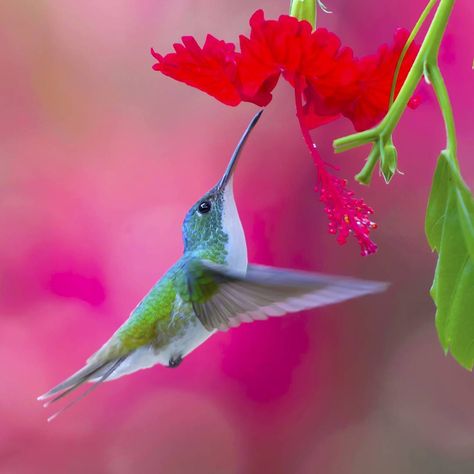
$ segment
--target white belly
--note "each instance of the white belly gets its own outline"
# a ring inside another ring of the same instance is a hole
[[[215,330],[210,332],[204,328],[197,318],[194,318],[193,323],[189,324],[183,332],[178,337],[174,338],[172,342],[164,348],[162,348],[157,356],[157,363],[167,366],[171,358],[179,356],[183,357],[183,358],[204,342],[215,333]]]
[[[196,317],[191,323],[184,328],[182,332],[167,345],[158,349],[151,346],[145,346],[138,349],[131,353],[127,358],[114,372],[107,380],[113,380],[136,371],[152,367],[158,364],[168,366],[170,359],[180,356],[184,357],[208,339],[216,331],[208,332],[202,325]]]

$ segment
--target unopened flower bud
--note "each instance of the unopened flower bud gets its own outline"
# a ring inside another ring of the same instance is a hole
[[[397,151],[395,147],[392,143],[389,143],[384,146],[382,150],[381,157],[381,162],[380,167],[386,183],[389,183],[393,176],[397,168]]]

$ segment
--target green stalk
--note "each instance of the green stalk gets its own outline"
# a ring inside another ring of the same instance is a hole
[[[379,159],[380,155],[380,151],[378,146],[374,145],[368,157],[364,166],[360,172],[355,176],[355,180],[362,184],[369,185],[376,165]]]
[[[306,20],[312,25],[313,29],[315,28],[317,11],[316,4],[316,0],[291,0],[290,11],[289,15],[295,17],[300,20]]]
[[[439,6],[420,49],[419,53],[397,97],[388,113],[382,121],[380,127],[387,133],[391,134],[399,121],[424,72],[427,62],[437,60],[440,43],[447,25],[450,14],[454,4],[454,0],[440,0]]]
[[[409,48],[424,22],[434,6],[439,0],[430,0],[421,15],[411,32],[402,50],[395,69],[390,95],[389,106],[391,106],[394,100],[396,85],[398,78],[399,73],[405,56]]]
[[[459,165],[457,161],[457,141],[454,118],[452,107],[446,85],[437,63],[437,56],[432,63],[432,61],[428,61],[425,69],[425,73],[433,86],[441,111],[445,125],[447,140],[446,150],[449,154],[449,156],[455,165],[457,170],[459,170]]]

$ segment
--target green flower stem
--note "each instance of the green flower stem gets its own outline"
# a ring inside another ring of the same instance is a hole
[[[390,106],[392,105],[395,97],[395,93],[398,76],[400,71],[403,60],[408,50],[418,33],[421,27],[434,6],[439,0],[430,0],[421,15],[411,32],[402,50],[395,69],[390,96],[389,105]]]
[[[431,83],[436,95],[444,120],[446,131],[447,141],[446,150],[448,153],[450,158],[456,166],[457,170],[459,167],[456,156],[457,154],[457,140],[453,112],[448,92],[444,80],[437,63],[437,57],[432,61],[428,61],[425,68],[425,73],[428,79]]]
[[[360,172],[355,176],[356,181],[362,184],[366,184],[366,185],[370,184],[371,178],[376,165],[379,159],[380,151],[378,146],[374,145],[368,157],[364,166]]]
[[[458,189],[466,188],[466,185],[461,175],[457,155],[457,140],[454,117],[451,103],[445,82],[435,59],[434,65],[431,61],[427,64],[425,72],[435,92],[441,111],[445,125],[447,142],[445,150],[442,152],[449,164],[454,182]]]
[[[439,48],[448,20],[454,5],[454,0],[440,0],[438,7],[418,54],[397,97],[382,121],[372,129],[340,138],[334,141],[333,145],[336,153],[342,152],[372,142],[374,147],[382,149],[391,143],[391,136],[419,82],[423,75],[429,80],[436,82],[435,90],[443,112],[443,117],[447,120],[446,125],[450,137],[448,141],[451,145],[455,137],[452,116],[452,111],[448,95],[437,64]],[[369,159],[361,172],[357,177],[362,177],[362,183],[367,184],[370,180],[371,173],[375,167],[375,163],[380,157],[380,153],[375,153],[373,149]],[[422,17],[427,12],[425,7]]]
[[[306,20],[312,25],[313,29],[315,28],[317,11],[316,4],[316,0],[291,0],[290,11],[290,16],[295,17],[300,20]]]
[[[452,107],[444,79],[439,68],[436,57],[433,61],[426,62],[425,73],[431,83],[436,95],[441,111],[445,125],[447,138],[446,151],[452,163],[456,168],[458,170],[456,174],[459,175],[459,165],[457,159],[457,141],[455,125]]]

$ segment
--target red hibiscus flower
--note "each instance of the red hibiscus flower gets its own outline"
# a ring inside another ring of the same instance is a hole
[[[282,74],[294,86],[296,76],[305,78],[304,96],[306,101],[305,108],[305,118],[311,129],[338,117],[346,105],[357,93],[358,69],[350,48],[341,48],[340,41],[337,36],[324,29],[319,29],[312,33],[310,23],[285,15],[280,16],[278,20],[265,20],[263,10],[257,10],[250,19],[250,37],[240,36],[240,53],[235,51],[235,45],[217,39],[208,34],[202,49],[193,37],[182,37],[182,44],[174,44],[175,52],[163,56],[152,50],[152,54],[159,61],[152,67],[168,76],[204,91],[227,105],[237,105],[242,101],[252,102],[260,106],[268,105],[272,98],[271,94]]]
[[[338,235],[338,241],[344,244],[349,234],[353,234],[359,243],[363,256],[375,252],[377,247],[370,239],[369,234],[376,226],[371,220],[372,209],[347,189],[347,182],[328,173],[328,164],[321,159],[308,131],[344,115],[352,121],[356,129],[360,130],[372,126],[382,119],[388,109],[391,86],[397,62],[408,35],[400,30],[395,36],[394,47],[383,46],[376,55],[359,60],[355,59],[350,48],[342,47],[339,38],[325,29],[313,30],[309,23],[283,14],[276,20],[265,20],[263,10],[258,10],[250,18],[250,37],[240,35],[240,52],[236,51],[235,44],[225,42],[208,35],[202,49],[193,37],[182,37],[182,44],[174,44],[175,52],[162,56],[152,50],[152,54],[158,61],[153,68],[168,76],[204,91],[227,105],[236,106],[242,101],[252,102],[260,106],[267,106],[272,98],[272,93],[281,76],[294,88],[297,114],[303,136],[317,168],[317,188],[329,219],[329,231]],[[410,47],[400,70],[397,82],[396,93],[403,83],[416,55],[416,47]]]

